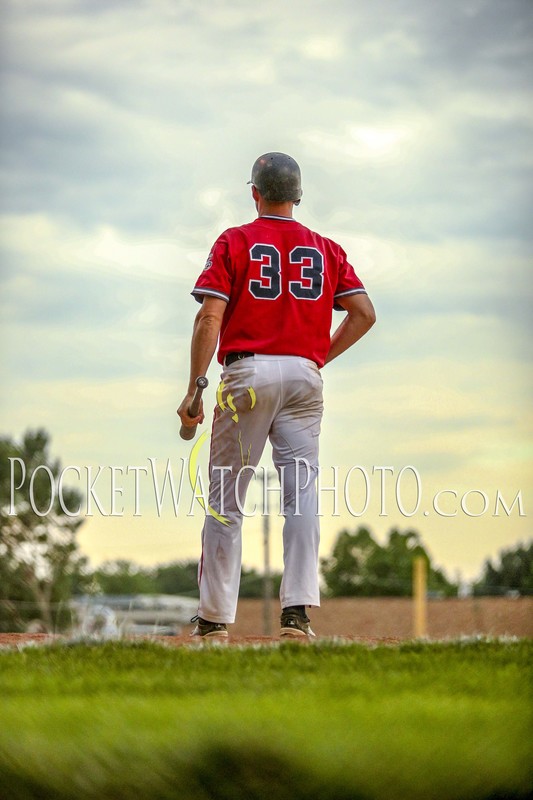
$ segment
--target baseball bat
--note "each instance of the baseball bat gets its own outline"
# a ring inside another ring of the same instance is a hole
[[[201,376],[196,379],[196,390],[192,401],[188,411],[189,416],[193,417],[198,416],[202,394],[204,390],[208,385],[208,378]],[[185,440],[189,440],[193,439],[196,433],[197,425],[191,427],[185,426],[182,423],[180,430],[180,437]]]

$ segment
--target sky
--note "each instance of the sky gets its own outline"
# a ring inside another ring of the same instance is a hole
[[[254,4],[240,0],[127,0],[8,0],[2,4],[1,63],[1,433],[19,439],[26,430],[43,427],[51,434],[52,452],[69,470],[64,482],[86,495],[79,544],[93,565],[121,557],[146,565],[199,558],[203,509],[194,499],[187,472],[192,446],[179,439],[175,410],[187,388],[190,333],[198,306],[189,294],[215,238],[225,229],[256,217],[247,182],[255,157],[272,149],[289,153],[301,164],[304,195],[295,215],[300,222],[336,240],[344,248],[375,305],[378,323],[360,343],[324,369],[325,409],[321,439],[322,556],[328,556],[339,530],[366,525],[382,543],[392,528],[417,530],[435,562],[452,578],[475,579],[485,559],[531,538],[531,360],[532,10],[529,0],[373,0],[300,0]],[[243,560],[247,566],[262,566],[262,517],[256,513],[244,521]],[[281,517],[271,514],[271,557],[274,568],[282,568]],[[175,509],[167,492],[157,507],[167,465],[181,496]],[[206,408],[214,405],[220,367],[212,363]],[[201,474],[207,475],[208,439],[196,446]],[[250,489],[250,510],[260,493],[259,482]],[[330,488],[336,479],[339,490],[337,509]]]

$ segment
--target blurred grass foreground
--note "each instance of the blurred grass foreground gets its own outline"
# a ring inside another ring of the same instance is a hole
[[[0,795],[11,800],[76,798],[184,800],[297,800],[308,797],[323,800],[526,800],[532,787],[531,667],[533,651],[532,640],[470,641],[438,644],[414,643],[394,647],[322,642],[308,646],[171,648],[149,643],[124,643],[55,645],[0,651]]]

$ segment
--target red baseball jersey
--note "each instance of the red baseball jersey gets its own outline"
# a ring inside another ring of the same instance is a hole
[[[322,367],[330,347],[330,333],[333,308],[342,309],[336,302],[340,297],[367,292],[341,247],[333,241],[310,230],[292,218],[266,215],[248,224],[226,230],[216,241],[192,293],[200,303],[205,295],[221,298],[227,302],[220,333],[218,361],[222,364],[227,353],[243,351],[261,354],[301,356],[312,360]]]

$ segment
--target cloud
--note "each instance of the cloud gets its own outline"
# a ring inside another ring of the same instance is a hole
[[[190,297],[190,316],[179,314],[178,307],[189,294],[207,253],[194,249],[190,241],[164,240],[147,237],[126,238],[118,231],[106,226],[89,232],[58,223],[42,215],[12,216],[2,220],[3,262],[0,305],[4,322],[4,371],[7,387],[30,373],[34,380],[89,378],[103,382],[117,377],[169,375],[187,356],[189,346],[184,344],[190,333],[195,303]]]
[[[490,352],[474,357],[456,358],[453,350],[445,357],[430,351],[425,356],[411,353],[407,345],[402,358],[396,351],[386,359],[383,346],[380,360],[361,358],[360,351],[371,347],[372,332],[368,339],[324,369],[325,409],[322,461],[328,464],[413,464],[431,475],[475,475],[479,465],[491,460],[494,468],[499,464],[506,470],[511,452],[524,469],[524,443],[530,440],[532,421],[528,400],[532,389],[530,372],[522,369],[520,362],[493,357]],[[415,322],[415,330],[424,333],[422,326]],[[340,431],[350,431],[350,436],[340,435]],[[468,345],[469,339],[463,330],[464,340]]]
[[[257,152],[285,139],[287,148],[303,149],[305,176],[318,172],[316,198],[329,170],[345,174],[336,187],[336,204],[349,209],[375,235],[405,235],[415,239],[436,234],[526,236],[530,232],[523,214],[531,180],[523,169],[532,118],[525,113],[527,87],[516,80],[528,41],[525,4],[512,1],[503,13],[497,3],[452,3],[430,11],[418,0],[398,4],[383,1],[370,9],[366,4],[336,3],[337,16],[317,2],[305,3],[306,15],[279,13],[277,8],[224,3],[207,12],[199,5],[161,2],[154,6],[132,3],[111,4],[105,12],[86,4],[52,3],[48,11],[12,4],[6,25],[7,58],[4,133],[4,209],[27,214],[46,208],[52,214],[72,217],[81,225],[108,224],[131,231],[167,231],[176,219],[201,225],[210,218],[201,199],[216,177],[245,210],[244,175]],[[32,14],[39,14],[39,25],[31,25]],[[310,191],[304,202],[316,203]],[[497,182],[500,192],[488,191]]]

